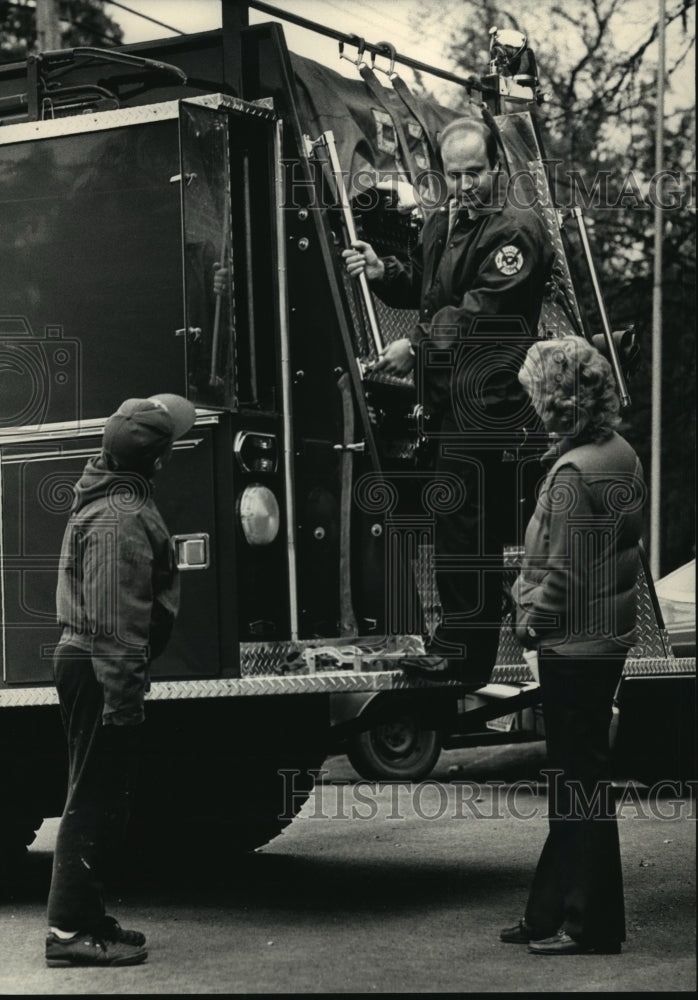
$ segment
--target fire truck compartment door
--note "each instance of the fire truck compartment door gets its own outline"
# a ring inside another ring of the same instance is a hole
[[[95,116],[86,115],[54,122],[32,123],[16,141],[7,141],[23,127],[1,130],[0,213],[4,254],[0,274],[0,356],[0,426],[37,425],[101,417],[115,410],[123,398],[147,396],[163,386],[186,395],[183,341],[174,331],[182,326],[181,207],[179,189],[169,179],[179,168],[179,127],[175,116],[132,109]]]
[[[234,268],[237,263],[232,257],[229,134],[228,116],[224,112],[180,102],[180,140],[181,172],[178,178],[181,184],[184,244],[183,251],[185,290],[185,328],[188,388],[190,398],[200,404],[233,407],[236,400],[235,369],[236,365],[233,312],[234,300]]]
[[[61,632],[56,622],[56,588],[61,544],[73,497],[73,487],[81,475],[87,459],[100,451],[100,437],[70,438],[59,443],[39,442],[3,449],[0,464],[0,493],[3,511],[0,592],[2,599],[2,679],[9,684],[52,682],[52,654]],[[151,664],[152,677],[193,678],[220,674],[222,642],[218,595],[219,556],[214,545],[205,544],[216,537],[214,426],[196,426],[175,444],[170,462],[155,480],[155,500],[170,533],[184,542],[186,555],[192,564],[199,558],[198,573],[180,572],[180,608],[169,645],[164,654]]]

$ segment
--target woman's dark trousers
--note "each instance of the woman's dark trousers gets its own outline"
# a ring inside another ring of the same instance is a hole
[[[616,944],[625,940],[624,901],[618,831],[610,772],[609,730],[614,693],[621,678],[624,656],[601,658],[571,658],[545,650],[539,655],[540,677],[549,772],[548,798],[549,831],[534,877],[525,916],[537,940],[554,934],[561,928],[584,945]]]

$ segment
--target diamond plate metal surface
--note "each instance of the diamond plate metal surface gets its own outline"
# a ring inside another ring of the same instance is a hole
[[[391,646],[385,645],[383,639],[373,640],[373,648],[365,638],[355,640],[356,646],[347,640],[331,639],[291,643],[244,644],[241,652],[242,674],[246,677],[312,671],[327,674],[343,662],[356,670],[369,671],[391,659],[399,661],[400,655],[414,655],[422,651],[414,644],[419,642],[418,637],[395,637]],[[625,672],[634,675],[660,675],[695,671],[695,660],[685,659],[676,662],[665,631],[658,625],[645,573],[641,570],[638,582],[638,640],[630,650]],[[502,683],[519,683],[533,679],[523,659],[523,650],[514,633],[511,615],[508,611],[503,615],[497,659],[491,681]],[[433,546],[420,546],[415,572],[428,630],[432,632],[440,618],[440,605],[434,570]],[[505,584],[511,584],[523,557],[523,548],[507,547],[504,554]],[[316,657],[313,650],[321,650]]]
[[[354,670],[379,670],[379,664],[398,660],[402,656],[423,654],[424,648],[421,638],[416,636],[381,636],[376,638],[364,637],[354,639],[332,638],[267,643],[241,643],[240,650],[241,676],[245,678],[264,676],[283,676],[329,672],[339,668]]]
[[[673,657],[673,652],[666,630],[659,626],[652,601],[648,584],[643,568],[641,568],[638,580],[638,619],[637,624],[638,636],[636,645],[631,648],[629,656],[634,658],[643,657]]]
[[[240,650],[241,678],[154,681],[148,697],[153,700],[245,696],[250,695],[334,692],[419,688],[425,685],[403,678],[399,660],[406,655],[419,655],[424,649],[419,635],[374,638],[305,640],[296,642],[243,643]],[[674,658],[665,630],[658,626],[644,571],[639,579],[638,641],[629,654],[624,673],[626,677],[651,677],[695,674],[695,657]],[[523,683],[533,680],[511,626],[511,618],[508,613],[503,619],[496,665],[491,678],[492,683]],[[20,688],[0,688],[0,707],[53,705],[58,703],[54,687],[24,687]],[[417,572],[420,590],[427,610],[435,621],[438,616],[437,593],[433,571],[433,553],[430,546],[421,546]],[[522,559],[522,548],[507,548],[505,552],[505,567],[514,572]],[[457,687],[456,682],[446,682],[446,687]]]
[[[147,701],[161,701],[206,698],[353,692],[364,692],[426,688],[433,689],[435,685],[406,680],[396,661],[394,670],[332,670],[296,676],[262,676],[241,678],[180,681],[155,681],[147,697]],[[629,659],[624,670],[625,678],[695,675],[695,658]],[[0,708],[57,705],[58,699],[54,688],[0,689]],[[524,684],[533,679],[527,666],[522,664],[496,666],[490,683],[505,684]],[[451,681],[442,683],[439,687],[459,689],[459,684]]]
[[[372,299],[383,343],[388,344],[408,336],[412,332],[420,314],[415,310],[399,309],[388,306],[374,294]],[[365,357],[376,361],[377,357],[368,329],[368,325],[363,304],[357,301],[351,278],[343,270],[342,274],[351,320],[351,325],[355,335],[356,348]],[[390,376],[377,376],[373,379],[390,384],[413,385],[412,374],[404,379]],[[365,348],[369,349],[367,354]]]
[[[394,670],[358,671],[347,671],[329,670],[313,674],[277,677],[272,676],[179,681],[154,681],[145,701],[161,701],[203,698],[213,698],[268,695],[374,691],[434,686],[406,680],[397,665]],[[0,689],[0,709],[5,707],[54,705],[59,702],[54,688],[42,687],[27,689]],[[453,681],[443,686],[458,687]]]
[[[495,684],[517,684],[530,682],[534,680],[533,676],[527,665],[523,661],[509,664],[498,664],[495,668],[490,679],[490,683]]]
[[[108,129],[120,128],[177,118],[179,114],[178,101],[169,101],[161,103],[108,111],[97,112],[41,121],[36,121],[4,126],[0,132],[0,145],[17,142],[101,131]]]
[[[545,295],[542,306],[538,332],[539,337],[560,336],[582,333],[583,327],[575,292],[560,232],[557,211],[552,201],[543,163],[535,161],[528,161],[527,166],[534,180],[537,198],[536,208],[547,229],[555,255],[550,289]],[[571,322],[562,301],[572,310],[577,327]]]
[[[317,640],[291,645],[287,643],[244,644],[241,651],[242,675],[247,676],[289,673],[294,661],[302,669],[306,669],[308,652],[319,645]],[[638,582],[638,640],[629,653],[629,660],[649,662],[651,657],[657,663],[673,659],[673,653],[665,631],[658,626],[644,570],[641,570]],[[419,547],[419,556],[415,568],[417,586],[422,602],[427,630],[431,634],[440,619],[440,604],[434,571],[433,546]],[[514,633],[511,614],[508,610],[503,616],[495,670],[492,680],[501,678],[514,667],[514,673],[505,675],[516,681],[521,679],[517,671],[524,671],[523,679],[531,679],[522,657],[523,650]],[[353,646],[346,640],[333,639],[321,640],[325,649],[345,650],[343,655],[348,663],[359,657],[368,666],[372,660],[384,658],[386,653],[399,657],[401,648],[404,656],[421,652],[412,646],[405,648],[403,640],[397,637],[392,647],[385,647],[382,639],[375,640],[373,653],[365,654],[367,639],[356,640],[359,646]],[[504,553],[505,587],[512,583],[524,555],[521,547],[507,547]],[[324,661],[329,664],[342,662],[328,652]],[[322,657],[313,669],[323,670]]]
[[[676,657],[672,656],[661,658],[648,657],[644,658],[629,658],[626,662],[624,670],[624,677],[633,677],[681,675],[696,675],[696,662],[694,657]]]
[[[37,687],[28,688],[0,688],[0,708],[9,707],[31,707],[58,704],[58,696],[55,688]]]
[[[434,551],[433,546],[421,546],[419,550],[419,558],[414,569],[417,588],[422,605],[425,625],[430,635],[433,634],[441,618],[442,612],[434,568]]]
[[[264,98],[250,102],[221,92],[213,94],[203,95],[184,99],[184,103],[189,103],[212,108],[218,110],[227,110],[264,119],[273,122],[279,120],[279,116],[275,111],[273,98]]]
[[[510,177],[514,194],[518,193],[524,197],[524,202],[535,210],[545,225],[555,256],[552,275],[542,305],[537,336],[544,338],[583,333],[583,326],[560,230],[560,221],[552,197],[542,154],[530,112],[502,114],[498,119],[499,128],[509,153],[513,155],[514,170]]]
[[[5,126],[0,131],[0,145],[36,139],[86,133],[145,124],[179,117],[179,101],[168,101],[127,108]],[[216,109],[227,110],[276,122],[278,116],[273,109],[223,94],[217,93],[185,99],[185,103]]]

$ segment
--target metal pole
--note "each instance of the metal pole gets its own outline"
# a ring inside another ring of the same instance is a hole
[[[621,406],[625,408],[631,403],[617,350],[613,338],[594,264],[585,224],[580,207],[575,207],[571,210],[577,224],[584,251],[587,264],[603,326],[603,330],[609,356],[616,380]]]
[[[62,46],[57,0],[36,0],[36,25],[37,37],[36,48],[38,52],[44,52],[60,50]]]
[[[321,135],[319,141],[323,142],[327,151],[338,197],[347,232],[349,242],[354,243],[358,237],[337,151],[333,131],[327,131]],[[359,276],[359,282],[369,327],[375,350],[378,355],[383,351],[384,345],[369,285],[365,273],[361,272]]]
[[[244,219],[246,238],[245,242],[246,270],[246,284],[248,292],[247,310],[248,346],[250,361],[250,372],[251,404],[258,404],[258,385],[255,328],[254,297],[254,273],[252,243],[252,213],[250,175],[250,160],[249,153],[246,149],[243,155],[243,187]]]
[[[283,457],[287,556],[288,562],[288,582],[290,637],[292,641],[298,640],[299,628],[298,579],[297,573],[296,536],[297,523],[296,518],[294,472],[295,463],[293,418],[292,381],[288,303],[288,280],[286,260],[286,238],[284,206],[285,202],[284,179],[282,164],[283,150],[283,123],[280,119],[275,126],[273,155],[274,173],[274,206],[275,210],[277,287],[278,291],[281,394],[283,441]]]
[[[222,7],[223,74],[225,83],[231,88],[236,96],[242,96],[242,63],[241,32],[249,26],[249,12],[246,0],[223,0]]]
[[[661,576],[661,438],[662,380],[662,282],[663,260],[663,212],[657,198],[654,209],[654,262],[652,324],[651,462],[650,501],[650,571],[655,580]],[[664,166],[664,89],[665,67],[665,0],[659,0],[657,90],[655,149],[655,175],[659,176]]]
[[[384,44],[376,44],[365,41],[354,34],[345,33],[275,7],[261,0],[248,0],[248,7],[272,16],[350,45],[363,41],[364,51],[386,56],[387,52]],[[397,52],[394,55],[394,61],[430,75],[485,93],[494,93],[490,88],[485,86],[475,77],[462,77],[442,70]]]

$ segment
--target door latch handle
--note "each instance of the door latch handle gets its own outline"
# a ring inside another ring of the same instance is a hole
[[[180,571],[207,569],[210,565],[210,552],[209,535],[205,533],[172,535],[172,539],[177,567]]]

